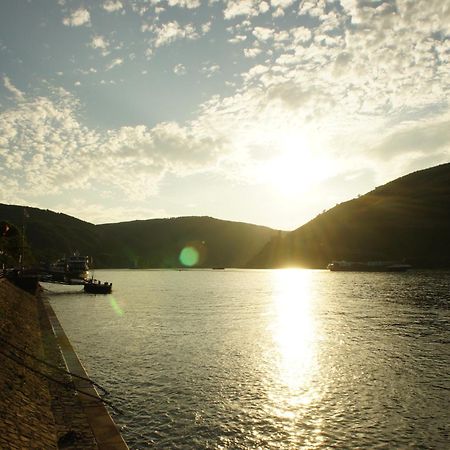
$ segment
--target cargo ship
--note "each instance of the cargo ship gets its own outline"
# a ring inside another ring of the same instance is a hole
[[[347,271],[370,272],[404,272],[410,269],[412,266],[408,264],[392,261],[376,261],[360,262],[348,261],[342,260],[344,261],[333,261],[327,265],[327,269],[331,271]]]

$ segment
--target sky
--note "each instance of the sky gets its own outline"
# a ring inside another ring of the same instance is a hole
[[[0,1],[0,202],[31,206],[65,213],[95,224],[166,217],[205,216],[264,225],[285,230],[295,229],[320,213],[407,173],[450,161],[450,1],[441,0],[10,0]]]

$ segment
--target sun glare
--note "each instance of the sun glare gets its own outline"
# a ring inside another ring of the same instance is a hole
[[[272,388],[269,392],[272,406],[272,413],[283,421],[286,431],[294,437],[297,432],[295,423],[307,414],[310,405],[319,400],[320,394],[314,381],[318,368],[317,363],[317,342],[318,338],[314,314],[314,300],[312,292],[311,271],[296,269],[273,270],[274,294],[272,307],[273,321],[270,328],[274,345],[274,379],[271,383]],[[320,423],[317,423],[317,432],[321,431]]]
[[[332,167],[331,161],[320,154],[317,150],[311,138],[306,130],[291,132],[283,132],[279,130],[276,139],[271,139],[274,143],[275,155],[271,158],[265,161],[260,167],[261,171],[260,175],[264,180],[265,183],[271,185],[282,197],[294,197],[313,188],[316,185],[330,175]]]
[[[315,365],[315,346],[317,338],[312,310],[311,287],[310,272],[299,269],[284,269],[275,271],[276,295],[274,299],[275,313],[275,320],[273,324],[273,336],[278,348],[279,356],[279,369],[280,379],[289,389],[298,390],[301,386],[306,387],[308,380]],[[307,401],[307,397],[302,401]]]

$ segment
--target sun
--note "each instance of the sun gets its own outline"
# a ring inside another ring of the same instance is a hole
[[[274,156],[265,162],[263,169],[265,182],[271,186],[277,192],[284,197],[295,197],[304,192],[308,191],[327,177],[330,171],[330,167],[329,161],[325,160],[315,149],[309,137],[304,133],[294,133],[282,136],[278,141],[277,150]]]

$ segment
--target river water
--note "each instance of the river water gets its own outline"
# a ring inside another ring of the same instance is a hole
[[[364,273],[342,273],[306,270],[191,270],[181,271],[107,270],[95,272],[96,278],[113,282],[113,295],[95,296],[79,293],[49,293],[50,301],[73,345],[91,377],[111,391],[111,399],[124,413],[112,414],[130,448],[237,449],[418,448],[450,448],[450,272]]]

